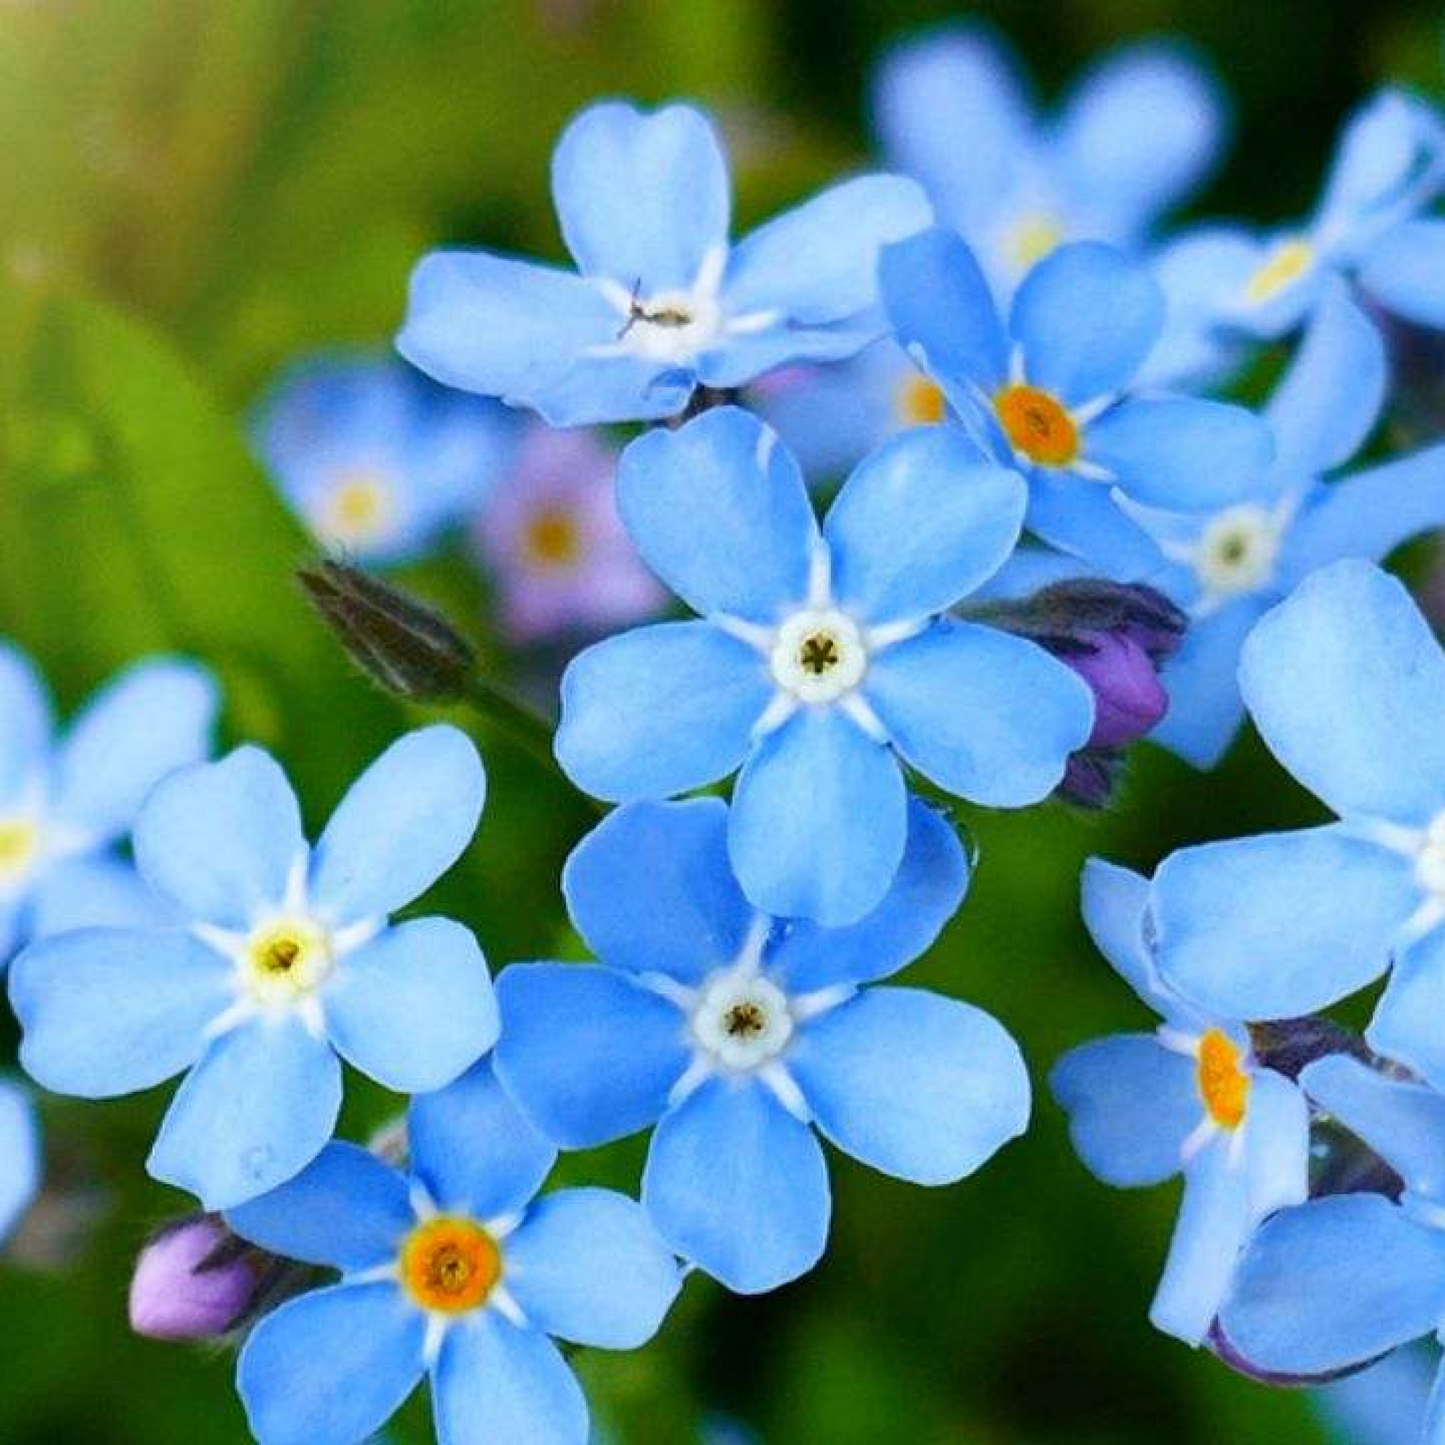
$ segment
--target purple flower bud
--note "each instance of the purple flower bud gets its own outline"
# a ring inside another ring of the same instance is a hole
[[[1075,646],[1055,654],[1084,679],[1094,693],[1096,706],[1095,725],[1089,741],[1091,747],[1118,748],[1146,735],[1166,714],[1169,701],[1149,654],[1125,633],[1098,632],[1080,635]]]
[[[1078,806],[1091,809],[1101,809],[1108,803],[1113,793],[1123,762],[1122,754],[1113,749],[1089,747],[1070,755],[1063,778],[1057,790],[1058,796]]]
[[[223,1335],[244,1316],[256,1298],[266,1272],[264,1257],[233,1235],[216,1218],[198,1214],[169,1226],[156,1235],[139,1254],[130,1287],[129,1314],[132,1329],[138,1334],[159,1340],[192,1340]]]

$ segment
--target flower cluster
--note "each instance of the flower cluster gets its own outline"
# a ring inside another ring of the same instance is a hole
[[[1117,1187],[1183,1178],[1183,1205],[1151,1319],[1259,1379],[1311,1379],[1355,1368],[1445,1323],[1445,654],[1403,585],[1379,566],[1400,543],[1445,523],[1445,442],[1398,454],[1380,432],[1395,391],[1381,317],[1445,327],[1445,125],[1424,101],[1386,91],[1351,120],[1316,216],[1272,237],[1221,227],[1156,234],[1217,158],[1223,109],[1206,73],[1168,46],[1125,51],[1086,78],[1053,120],[1033,118],[1012,69],[982,32],[957,29],[904,45],[882,66],[874,110],[895,173],[847,179],[732,242],[729,170],[713,121],[692,105],[594,104],[569,124],[552,157],[553,199],[573,269],[482,251],[432,253],[416,266],[397,361],[350,355],[302,363],[257,410],[252,441],[286,499],[327,549],[380,565],[411,563],[462,531],[493,573],[502,633],[519,646],[582,631],[605,633],[565,666],[555,734],[482,673],[481,654],[439,615],[334,555],[304,574],[309,592],[354,657],[412,702],[472,702],[543,748],[576,789],[615,807],[573,847],[560,877],[568,919],[594,960],[512,962],[494,979],[471,927],[412,908],[472,845],[487,788],[481,756],[451,722],[405,733],[354,781],[313,843],[282,765],[253,744],[210,757],[217,691],[197,665],[151,658],[110,684],[56,744],[41,683],[18,650],[0,649],[0,940],[27,1073],[49,1091],[98,1099],[179,1080],[147,1166],[202,1207],[146,1246],[130,1298],[134,1328],[165,1339],[241,1334],[237,1388],[260,1445],[359,1445],[426,1379],[444,1445],[585,1445],[591,1424],[563,1345],[633,1350],[653,1338],[692,1271],[742,1295],[779,1288],[825,1256],[832,1200],[822,1141],[893,1178],[938,1187],[969,1177],[1029,1126],[1032,1089],[1019,1045],[989,1012],[893,978],[927,951],[963,905],[976,865],[951,810],[1110,800],[1128,747],[1147,733],[1200,770],[1215,766],[1248,715],[1277,760],[1335,816],[1318,827],[1181,848],[1148,876],[1096,859],[1083,872],[1083,919],[1103,955],[1161,1022],[1070,1051],[1050,1079],[1084,1163]],[[597,1187],[545,1188],[556,1157],[650,1131],[637,1199]],[[37,1189],[37,1132],[25,1095],[0,1091],[0,1233]],[[370,1148],[336,1138],[347,1067],[409,1100]],[[1283,369],[1261,408],[1221,389],[1269,341]],[[1390,975],[1363,1039],[1312,1016]],[[1445,1439],[1445,1391],[1427,1428]]]

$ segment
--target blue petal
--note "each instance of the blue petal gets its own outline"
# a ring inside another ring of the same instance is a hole
[[[1440,1388],[1437,1357],[1427,1346],[1419,1346],[1396,1351],[1368,1369],[1345,1376],[1313,1391],[1314,1410],[1334,1433],[1332,1438],[1350,1445],[1420,1445],[1421,1421],[1425,1420],[1425,1445],[1441,1445],[1445,1391]]]
[[[146,1166],[153,1177],[194,1193],[208,1210],[227,1210],[265,1193],[294,1176],[317,1156],[334,1131],[342,1094],[340,1062],[325,1041],[313,1037],[296,1017],[252,1020],[215,1040],[184,1080],[165,1117]]]
[[[827,514],[824,532],[831,551],[833,597],[841,607],[873,625],[912,620],[940,612],[971,593],[1002,566],[1017,544],[1027,502],[1027,488],[1018,473],[991,464],[961,429],[929,425],[908,431],[879,447],[849,478]]]
[[[32,938],[43,938],[80,928],[155,929],[177,922],[174,911],[145,883],[132,864],[107,854],[72,857],[48,867],[34,884],[30,904],[29,929]]]
[[[1314,502],[1298,517],[1286,537],[1281,565],[1290,583],[1329,563],[1350,557],[1382,561],[1400,544],[1419,533],[1445,526],[1445,445],[1439,444],[1350,475],[1316,492]]]
[[[1284,1019],[1321,1009],[1365,986],[1387,968],[1392,935],[1417,906],[1418,892],[1406,860],[1330,826],[1233,840],[1181,849],[1164,860],[1154,878],[1153,903],[1159,965],[1167,982],[1220,1017],[1250,1020]]]
[[[30,946],[15,962],[10,973],[10,999],[25,1032],[19,1057],[26,1070],[49,1090],[88,1097],[108,1097],[149,1088],[187,1068],[203,1053],[205,1028],[233,1002],[232,969],[228,962],[185,933],[97,928],[62,934]]]
[[[36,1196],[41,1182],[42,1166],[40,1136],[33,1108],[24,1090],[0,1080],[0,1243],[7,1238]]]
[[[1084,431],[1085,460],[1108,469],[1127,496],[1145,505],[1178,510],[1204,510],[1227,505],[1245,498],[1273,457],[1273,441],[1268,427],[1257,416],[1241,407],[1218,402],[1179,397],[1129,400],[1111,410]]]
[[[925,953],[960,907],[969,883],[969,860],[953,826],[944,815],[915,796],[908,797],[908,829],[903,860],[894,881],[878,906],[858,923],[842,928],[826,928],[802,919],[793,921],[780,941],[768,952],[766,967],[791,994],[807,993],[843,984],[851,986],[891,975]]]
[[[623,102],[605,102],[588,107],[567,124],[552,157],[552,190],[563,236],[582,274],[608,278],[647,297],[660,291],[691,289],[708,249],[727,244],[730,216],[730,187],[726,162],[716,133],[708,118],[692,106],[673,104],[648,113]]]
[[[1155,1184],[1176,1175],[1182,1168],[1184,1143],[1204,1116],[1193,1059],[1164,1047],[1155,1036],[1130,1034],[1093,1040],[1063,1056],[1050,1075],[1050,1089],[1070,1117],[1070,1132],[1075,1149],[1087,1167],[1103,1181],[1117,1187],[1136,1187]]]
[[[138,865],[149,884],[187,919],[246,930],[258,912],[279,908],[286,897],[289,877],[308,855],[296,799],[283,771],[271,756],[254,746],[243,746],[218,762],[185,768],[165,778],[150,795],[134,826],[134,847]]]
[[[501,1086],[489,1061],[483,1061],[448,1088],[413,1099],[407,1116],[413,1168],[439,1208],[487,1220],[518,1213],[536,1193],[555,1162],[556,1150],[533,1128]]]
[[[496,1070],[509,1092],[545,1136],[570,1149],[594,1147],[651,1126],[666,1108],[669,1094],[688,1066],[686,1022],[679,1008],[622,973],[589,964],[544,963],[512,965],[502,972],[498,984],[505,1025],[496,1053]]]
[[[441,383],[536,409],[553,427],[665,417],[680,411],[692,389],[691,379],[660,363],[629,355],[595,354],[615,345],[626,318],[593,284],[569,272],[480,252],[436,252],[424,258],[413,271],[407,317],[395,345],[406,359]]]
[[[1414,1069],[1436,1088],[1445,1088],[1445,1040],[1441,1039],[1440,1009],[1445,1000],[1445,928],[1436,927],[1431,933],[1409,945],[1397,958],[1385,992],[1379,1001],[1366,1035],[1373,1049]]]
[[[344,1271],[358,1271],[395,1263],[403,1239],[416,1223],[404,1177],[367,1150],[351,1143],[333,1142],[298,1175],[268,1193],[227,1212],[226,1219],[231,1229],[249,1242],[286,1258]]]
[[[975,389],[988,397],[1004,382],[1008,375],[1009,345],[990,290],[973,252],[955,232],[937,227],[885,249],[880,260],[880,283],[884,304],[900,344],[943,386],[953,404],[968,416],[980,410]]]
[[[1083,921],[1099,951],[1144,1002],[1167,1019],[1192,1024],[1200,1021],[1194,1011],[1171,991],[1159,974],[1146,937],[1151,886],[1149,880],[1130,870],[1095,857],[1087,859],[1081,878],[1081,909]]]
[[[1376,326],[1354,301],[1343,281],[1332,279],[1286,373],[1273,392],[1265,414],[1275,432],[1277,469],[1290,476],[1312,477],[1345,463],[1362,446],[1379,417],[1389,381],[1384,342]]]
[[[1239,675],[1241,690],[1262,736],[1283,765],[1334,811],[1421,825],[1445,804],[1445,656],[1409,594],[1400,583],[1364,561],[1342,561],[1316,573],[1262,620],[1244,646]]]
[[[1388,310],[1418,324],[1436,328],[1445,327],[1445,220],[1432,218],[1407,221],[1389,231],[1370,251],[1358,278],[1363,289]]]
[[[658,1330],[681,1286],[678,1266],[638,1203],[612,1191],[583,1187],[549,1194],[530,1210],[520,1228],[508,1238],[505,1245],[511,1290],[528,1322],[545,1333],[580,1344],[610,1349],[633,1349],[647,1342]]]
[[[333,1046],[356,1068],[396,1092],[421,1093],[440,1088],[458,1077],[495,1043],[499,1029],[498,1008],[486,962],[471,930],[453,920],[435,917],[410,920],[383,931],[376,939],[344,957],[321,994]]]
[[[727,853],[728,809],[719,798],[701,798],[675,803],[634,803],[618,808],[578,843],[563,868],[562,885],[571,921],[596,956],[612,967],[634,973],[657,972],[691,985],[738,956],[755,916],[733,876]]]
[[[1253,1071],[1245,1121],[1242,1126],[1250,1205],[1254,1219],[1263,1218],[1276,1210],[1304,1202],[1309,1192],[1310,1115],[1305,1096],[1295,1083],[1276,1071],[1262,1067]]]
[[[492,1309],[466,1317],[448,1331],[433,1373],[433,1409],[438,1445],[583,1445],[589,1440],[589,1418],[585,1397],[570,1367],[546,1335],[514,1326]]]
[[[1268,1371],[1295,1374],[1321,1374],[1359,1364],[1435,1329],[1445,1311],[1445,1232],[1418,1226],[1398,1207],[1377,1194],[1355,1194],[1325,1198],[1280,1213],[1262,1225],[1241,1262],[1220,1322],[1232,1344],[1253,1363]]]
[[[754,313],[756,328],[727,333],[710,349],[696,357],[693,368],[697,382],[721,391],[745,386],[780,368],[813,363],[837,363],[851,358],[886,335],[889,328],[879,306],[845,320],[813,325],[795,322],[778,312]]]
[[[1226,122],[1226,100],[1217,81],[1183,46],[1147,41],[1116,50],[1088,72],[1072,91],[1058,124],[1054,145],[1073,194],[1086,197],[1091,213],[1107,217],[1108,233],[1132,237],[1148,230],[1162,213],[1187,197],[1218,161]]]
[[[931,226],[934,215],[919,185],[901,176],[866,175],[835,184],[758,228],[739,243],[730,259],[723,287],[723,304],[731,315],[775,311],[797,324],[816,325],[846,320],[877,305],[880,249]]]
[[[587,792],[616,801],[663,797],[705,785],[734,772],[750,747],[752,731],[774,690],[762,660],[752,647],[706,622],[668,622],[636,629],[589,647],[571,661],[562,679],[562,716],[553,747],[571,781]]]
[[[733,406],[710,410],[674,432],[660,427],[635,440],[623,453],[617,477],[618,510],[645,563],[690,607],[701,615],[723,612],[767,625],[807,601],[810,567],[819,534],[812,506],[797,463],[771,430],[750,414]]]
[[[1240,333],[1224,330],[1220,324],[1228,299],[1242,292],[1260,263],[1258,244],[1240,228],[1209,225],[1188,229],[1164,244],[1152,255],[1152,270],[1166,297],[1167,318],[1165,330],[1137,379],[1136,385],[1197,387],[1229,378],[1242,362],[1246,341]]]
[[[1030,501],[1026,519],[1027,529],[1049,544],[1088,563],[1085,573],[1130,580],[1146,578],[1167,566],[1155,540],[1116,503],[1109,487],[1073,474],[1035,471],[1030,480]]]
[[[475,747],[463,733],[451,726],[433,726],[406,734],[388,747],[356,780],[338,805],[315,849],[311,869],[310,902],[337,925],[388,914],[417,898],[462,855],[477,828],[485,793],[485,774]]]
[[[1228,1292],[1237,1261],[1249,1237],[1252,1221],[1246,1174],[1232,1162],[1228,1140],[1218,1139],[1196,1156],[1186,1171],[1183,1199],[1164,1272],[1150,1310],[1150,1321],[1160,1330],[1195,1346],[1201,1343]]]
[[[23,790],[34,772],[45,762],[50,746],[53,724],[50,699],[40,674],[28,657],[13,645],[0,641],[0,798],[9,803]]]
[[[1169,711],[1149,736],[1199,769],[1212,769],[1226,753],[1244,719],[1245,710],[1237,679],[1238,660],[1245,639],[1267,607],[1265,598],[1245,595],[1191,624],[1178,651],[1168,661],[1160,676],[1169,695]]]
[[[770,1091],[754,1081],[714,1077],[658,1124],[643,1177],[643,1203],[662,1236],[676,1251],[738,1294],[764,1293],[802,1275],[818,1262],[827,1243],[831,1196],[821,1147],[809,1128],[785,1110]]]
[[[394,1283],[339,1286],[310,1292],[284,1304],[257,1324],[242,1350],[237,1367],[237,1385],[251,1429],[259,1445],[354,1445],[384,1424],[405,1401],[422,1377],[425,1316],[407,1304]]]
[[[209,738],[218,704],[217,689],[208,672],[192,663],[154,658],[129,668],[97,694],[73,723],[58,754],[55,810],[67,824],[83,830],[94,844],[107,843],[128,831],[143,801],[158,781],[173,770],[202,761],[209,750]]]
[[[953,1183],[974,1172],[1006,1143],[1026,1131],[1030,1110],[1030,1079],[1015,1041],[992,1016],[967,1004],[917,989],[872,988],[803,1027],[787,1063],[824,1135],[850,1155],[887,1174],[927,1186]]]
[[[1300,1074],[1300,1083],[1311,1100],[1377,1153],[1399,1174],[1411,1191],[1428,1199],[1445,1201],[1445,1098],[1430,1088],[1385,1074],[1346,1054],[1332,1054],[1309,1065]]]
[[[1093,726],[1093,694],[1077,675],[1032,642],[977,624],[958,622],[937,626],[875,655],[865,684],[868,698],[888,728],[898,752],[938,785],[971,801],[989,806],[1018,807],[1040,801],[1059,783],[1069,754],[1086,743]]]
[[[1022,346],[1025,375],[1029,383],[1049,391],[1069,405],[1081,404],[1123,388],[1140,368],[1163,330],[1164,297],[1147,270],[1112,248],[1092,241],[1062,246],[1040,261],[1022,282],[1013,304],[1009,327],[1016,343]]]
[[[729,828],[729,854],[740,886],[756,907],[776,917],[804,917],[832,927],[854,923],[879,905],[900,867],[906,835],[906,788],[896,759],[835,706],[804,707],[759,743],[737,780]]]

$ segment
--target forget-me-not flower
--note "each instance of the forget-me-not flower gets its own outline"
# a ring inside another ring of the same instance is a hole
[[[1309,1065],[1300,1082],[1315,1103],[1379,1154],[1404,1181],[1399,1203],[1373,1192],[1328,1196],[1282,1212],[1264,1224],[1243,1259],[1220,1322],[1232,1346],[1259,1368],[1294,1375],[1323,1375],[1365,1363],[1415,1339],[1445,1329],[1445,1099],[1419,1083],[1385,1075],[1354,1058],[1336,1054]],[[1433,1445],[1445,1439],[1445,1385],[1438,1381],[1425,1414],[1424,1431],[1411,1437]]]
[[[485,252],[440,251],[423,259],[413,275],[409,311],[397,345],[407,358],[443,382],[535,409],[556,426],[661,418],[682,411],[696,385],[733,389],[784,363],[848,357],[886,330],[877,306],[877,249],[931,224],[931,211],[919,185],[900,176],[870,175],[837,184],[730,245],[730,176],[711,120],[692,106],[673,104],[648,113],[619,101],[588,107],[568,125],[552,158],[552,188],[561,231],[578,268],[575,272]]]
[[[313,357],[289,368],[259,405],[252,419],[252,443],[282,493],[320,543],[368,562],[388,563],[410,560],[425,551],[444,530],[468,522],[479,513],[514,453],[514,419],[498,403],[443,388],[400,362],[363,354]]]
[[[1248,1028],[1236,1019],[1222,1019],[1191,1004],[1161,979],[1151,956],[1148,932],[1149,882],[1135,873],[1091,859],[1083,879],[1083,915],[1095,942],[1124,980],[1165,1019],[1154,1034],[1123,1034],[1084,1044],[1063,1058],[1052,1073],[1052,1090],[1071,1116],[1071,1136],[1082,1159],[1103,1181],[1121,1188],[1153,1185],[1183,1172],[1184,1198],[1165,1270],[1150,1315],[1157,1327],[1196,1346],[1203,1341],[1228,1289],[1238,1259],[1257,1221],[1281,1207],[1302,1201],[1307,1195],[1309,1124],[1307,1102],[1293,1082],[1254,1059]]]
[[[31,1100],[23,1088],[7,1080],[0,1079],[0,1244],[8,1238],[39,1192],[42,1172],[40,1133]]]
[[[577,656],[564,675],[556,754],[574,783],[613,801],[668,797],[740,772],[729,822],[729,851],[745,894],[767,913],[837,924],[852,923],[877,906],[898,871],[906,831],[905,761],[951,792],[982,804],[1017,808],[1047,797],[1092,728],[1093,696],[1072,672],[1033,643],[978,624],[939,617],[998,569],[1014,548],[1025,506],[1019,476],[989,463],[959,428],[920,428],[888,443],[851,474],[819,529],[798,465],[773,432],[747,413],[724,406],[674,431],[658,429],[633,442],[623,454],[617,486],[622,517],[644,560],[702,619],[661,623],[603,641]]]
[[[232,1229],[268,1251],[342,1272],[339,1283],[300,1295],[260,1321],[240,1354],[236,1381],[259,1445],[353,1445],[386,1422],[426,1375],[430,1383],[437,1438],[448,1445],[586,1445],[589,1413],[580,1385],[551,1337],[608,1349],[635,1349],[653,1336],[680,1288],[679,1268],[634,1200],[601,1188],[566,1189],[533,1199],[555,1160],[555,1150],[522,1118],[484,1062],[444,1090],[413,1100],[408,1116],[410,1171],[404,1175],[357,1146],[333,1142],[299,1177],[228,1215]]]
[[[1347,559],[1315,572],[1260,622],[1243,646],[1240,688],[1260,734],[1282,764],[1339,817],[1328,825],[1184,848],[1165,861],[1156,875],[1152,907],[1161,970],[1180,989],[1214,1009],[1255,1020],[1292,1017],[1319,1010],[1365,986],[1396,964],[1366,1036],[1375,1052],[1404,1062],[1437,1084],[1445,1083],[1445,1035],[1440,1026],[1445,986],[1445,655],[1402,584],[1369,563]]]
[[[1061,244],[1088,238],[1135,250],[1146,242],[1163,214],[1188,198],[1217,162],[1225,129],[1225,102],[1212,76],[1180,46],[1151,41],[1119,49],[1096,66],[1075,86],[1057,117],[1039,118],[1016,60],[999,39],[980,26],[949,26],[906,41],[887,55],[874,81],[873,118],[888,162],[924,183],[941,222],[957,229],[973,247],[999,298],[1005,301],[1030,267]]]
[[[127,840],[138,810],[153,786],[170,772],[207,756],[219,698],[213,679],[200,665],[178,659],[151,658],[132,665],[94,695],[59,738],[45,685],[30,660],[14,646],[0,642],[0,966],[26,941],[84,925],[159,923],[166,913],[116,848]]]
[[[899,339],[924,372],[938,383],[963,425],[1001,464],[1015,467],[1029,480],[1028,528],[1052,546],[1105,563],[1110,570],[1147,567],[1158,555],[1153,542],[1118,501],[1198,512],[1235,501],[1251,473],[1269,463],[1272,445],[1266,425],[1242,407],[1184,396],[1137,394],[1136,377],[1165,324],[1163,295],[1142,265],[1100,242],[1080,242],[1055,250],[1028,274],[1002,318],[972,251],[955,234],[938,227],[884,249],[880,270],[883,298]]]
[[[403,736],[369,767],[343,798],[314,849],[306,843],[296,798],[278,763],[252,745],[171,775],[152,792],[135,824],[134,844],[139,871],[181,922],[166,929],[87,928],[40,942],[19,956],[11,972],[11,999],[24,1030],[20,1060],[34,1079],[57,1092],[102,1098],[147,1089],[185,1071],[148,1162],[152,1175],[196,1193],[208,1209],[227,1208],[282,1183],[311,1161],[333,1133],[342,1094],[341,1057],[389,1088],[410,1093],[438,1089],[465,1071],[496,1039],[497,1011],[485,962],[471,931],[450,919],[427,917],[389,925],[387,916],[419,895],[462,854],[478,823],[484,792],[483,767],[471,743],[454,728],[439,725]]]
[[[655,1125],[643,1181],[643,1202],[668,1244],[732,1289],[750,1293],[771,1289],[811,1269],[825,1249],[831,1205],[826,1167],[815,1129],[857,1159],[896,1177],[934,1186],[963,1179],[1027,1126],[1030,1086],[1017,1046],[995,1019],[970,1005],[921,990],[867,986],[890,976],[926,949],[962,901],[969,873],[962,846],[944,819],[917,799],[910,804],[908,850],[888,895],[864,920],[843,930],[769,918],[747,903],[728,865],[726,804],[710,799],[624,805],[583,840],[565,866],[563,884],[572,921],[600,961],[594,964],[552,962],[512,965],[497,980],[504,1021],[495,1064],[504,1084],[541,1130],[565,1148],[592,1147]]]

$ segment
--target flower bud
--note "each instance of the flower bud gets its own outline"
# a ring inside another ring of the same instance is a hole
[[[1149,654],[1124,633],[1101,632],[1081,635],[1074,646],[1056,653],[1094,692],[1096,711],[1094,728],[1089,740],[1090,747],[1119,748],[1145,735],[1164,717],[1169,701]]]
[[[221,1336],[240,1321],[252,1305],[265,1282],[271,1262],[269,1258],[229,1232],[214,1216],[196,1215],[165,1227],[145,1246],[137,1260],[129,1294],[129,1316],[132,1329],[140,1335],[162,1340],[193,1340]]]
[[[308,598],[350,656],[371,678],[388,691],[419,701],[446,701],[458,699],[466,690],[475,658],[474,649],[439,612],[356,567],[326,559],[297,573]]]
[[[1123,763],[1122,753],[1114,749],[1088,747],[1076,752],[1068,759],[1064,776],[1057,790],[1059,796],[1078,806],[1091,809],[1102,809],[1112,797]]]

